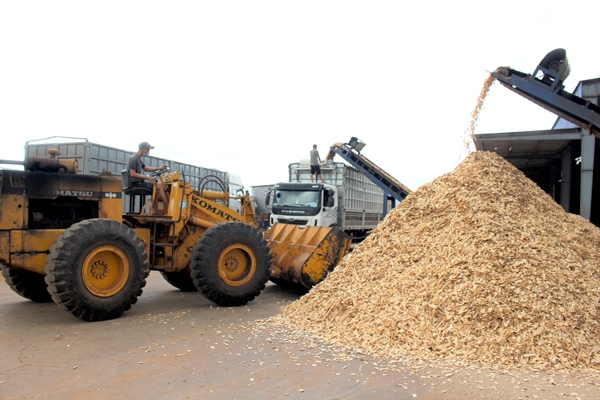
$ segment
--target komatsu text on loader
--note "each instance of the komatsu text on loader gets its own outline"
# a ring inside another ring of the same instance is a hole
[[[150,270],[159,270],[168,282],[183,291],[199,291],[208,299],[221,306],[241,306],[252,300],[261,293],[273,270],[278,271],[278,278],[309,287],[322,279],[348,250],[351,242],[342,232],[333,228],[319,228],[302,230],[284,225],[271,227],[273,239],[268,239],[255,227],[254,215],[248,196],[240,196],[241,208],[239,214],[225,205],[229,195],[224,184],[222,192],[205,190],[206,184],[219,179],[206,176],[195,189],[186,181],[183,173],[168,171],[155,174],[155,178],[163,182],[169,201],[164,205],[152,190],[129,186],[128,170],[122,170],[122,178],[111,174],[93,175],[78,174],[76,160],[57,159],[55,154],[48,157],[28,157],[22,162],[0,160],[0,163],[23,164],[26,170],[0,170],[0,264],[5,281],[19,295],[36,302],[54,301],[65,310],[86,321],[106,320],[119,317],[135,303],[141,294]],[[132,199],[128,212],[122,212],[123,192]],[[151,208],[145,199],[161,212],[157,215],[149,215],[144,211]]]

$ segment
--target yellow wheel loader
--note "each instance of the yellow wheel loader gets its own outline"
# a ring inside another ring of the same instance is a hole
[[[229,194],[217,177],[205,177],[196,188],[192,188],[181,172],[155,173],[155,178],[161,181],[167,192],[168,204],[163,204],[155,190],[130,186],[127,169],[119,177],[111,174],[97,175],[77,175],[77,164],[70,160],[28,157],[24,163],[0,160],[0,163],[24,164],[26,171],[0,170],[0,264],[5,282],[19,295],[36,302],[53,301],[65,310],[86,321],[106,320],[119,317],[135,303],[141,294],[150,270],[159,271],[168,282],[183,291],[199,291],[208,299],[221,306],[238,306],[246,304],[260,294],[269,278],[309,287],[321,281],[349,249],[350,241],[343,233],[333,228],[300,229],[294,226],[276,225],[265,235],[256,228],[249,196],[238,196],[241,203],[240,214],[227,207]],[[224,189],[220,192],[204,190],[207,184],[215,181]],[[122,213],[124,193],[131,199],[129,212]],[[149,215],[148,209],[160,210],[159,215]]]

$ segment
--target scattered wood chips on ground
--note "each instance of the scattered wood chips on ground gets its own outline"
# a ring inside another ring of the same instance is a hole
[[[451,172],[419,188],[393,209],[373,233],[347,256],[328,277],[304,296],[283,308],[280,314],[264,322],[276,328],[302,333],[334,345],[341,345],[374,355],[449,362],[460,364],[475,363],[499,368],[528,367],[543,369],[600,369],[600,230],[579,216],[567,213],[532,181],[503,158],[491,152],[473,152]]]

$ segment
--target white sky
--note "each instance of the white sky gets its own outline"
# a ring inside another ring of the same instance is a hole
[[[269,184],[287,180],[287,164],[306,159],[313,144],[317,144],[323,159],[330,145],[356,136],[368,143],[362,153],[413,190],[456,167],[463,152],[462,138],[487,72],[504,65],[530,74],[547,52],[560,47],[566,48],[572,71],[564,86],[571,92],[580,80],[600,77],[594,27],[600,11],[600,0],[542,1],[325,1],[72,1],[0,1],[0,159],[23,160],[25,141],[57,135],[86,138],[91,142],[134,151],[142,140],[157,146],[151,155],[238,174],[246,186]],[[500,132],[550,128],[557,117],[495,83],[488,98],[475,133]]]

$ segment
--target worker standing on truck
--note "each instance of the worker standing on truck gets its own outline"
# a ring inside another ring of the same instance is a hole
[[[149,154],[150,150],[155,148],[147,142],[143,142],[139,144],[139,150],[129,158],[128,166],[132,185],[139,187],[145,187],[152,189],[155,184],[157,191],[165,206],[168,204],[168,198],[161,182],[156,180],[152,177],[142,174],[142,171],[153,172],[166,169],[168,167],[166,163],[160,167],[148,167],[143,162],[141,158]],[[152,209],[154,215],[160,214],[157,210]]]
[[[319,154],[316,143],[315,145],[314,143],[313,148],[310,152],[310,176],[311,182],[315,183],[314,182],[313,175],[317,175],[317,176],[321,181],[321,182],[325,184],[325,182],[322,177],[320,167],[321,162],[322,164]]]

